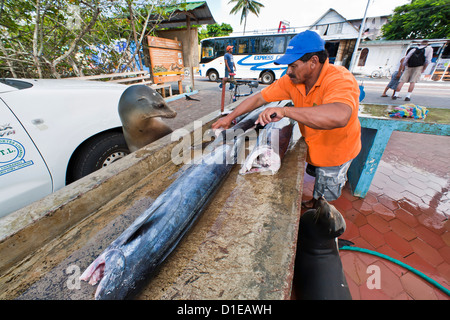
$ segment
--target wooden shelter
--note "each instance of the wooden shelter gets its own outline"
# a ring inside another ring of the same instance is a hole
[[[191,78],[192,87],[194,87],[194,74],[193,69],[197,62],[195,58],[198,60],[198,34],[193,26],[197,25],[214,24],[216,23],[213,17],[206,1],[198,1],[196,2],[191,2],[170,6],[166,8],[166,12],[170,14],[170,18],[159,22],[160,28],[169,30],[163,30],[158,32],[158,36],[169,39],[181,41],[184,66],[190,70],[189,74]]]

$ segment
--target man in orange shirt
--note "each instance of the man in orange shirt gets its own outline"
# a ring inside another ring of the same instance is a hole
[[[315,32],[308,30],[297,35],[290,41],[285,54],[274,63],[288,65],[287,73],[280,79],[256,94],[246,99],[228,115],[218,120],[212,125],[213,129],[222,128],[229,128],[232,120],[238,116],[251,111],[269,102],[284,100],[292,100],[295,107],[269,108],[262,112],[256,122],[262,125],[288,117],[298,122],[303,137],[308,146],[307,159],[307,173],[316,177],[313,198],[303,205],[314,205],[316,200],[322,195],[329,201],[336,200],[341,194],[342,189],[347,180],[347,172],[352,160],[359,154],[361,147],[361,130],[358,117],[359,99],[359,89],[356,79],[346,68],[329,64],[328,55],[325,49],[325,41]],[[276,117],[270,117],[276,112]]]

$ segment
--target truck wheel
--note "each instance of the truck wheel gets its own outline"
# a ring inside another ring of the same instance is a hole
[[[105,167],[129,154],[130,152],[122,133],[114,132],[107,132],[96,136],[85,142],[77,152],[71,162],[68,172],[67,183],[73,182],[103,167]]]

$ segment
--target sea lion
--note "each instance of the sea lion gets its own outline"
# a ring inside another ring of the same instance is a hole
[[[316,203],[315,208],[307,210],[301,217],[299,227],[297,251],[295,263],[294,278],[294,287],[296,299],[313,300],[352,300],[351,295],[343,271],[342,265],[339,254],[337,237],[341,235],[345,230],[346,226],[344,218],[336,208],[321,197]]]
[[[174,110],[170,108],[160,94],[155,90],[145,85],[132,85],[124,91],[119,101],[118,108],[119,115],[122,123],[125,140],[131,152],[133,152],[163,137],[172,132],[172,129],[163,122],[160,118],[174,118],[177,114]]]

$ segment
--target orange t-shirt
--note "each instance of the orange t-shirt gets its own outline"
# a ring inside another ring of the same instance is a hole
[[[313,165],[321,167],[337,166],[341,165],[354,158],[358,155],[361,149],[361,128],[358,116],[359,102],[359,87],[355,78],[346,68],[329,64],[327,59],[316,83],[306,96],[305,84],[293,84],[287,75],[284,76],[270,86],[261,91],[263,97],[267,102],[271,102],[285,100],[292,100],[295,107],[311,107],[335,102],[345,103],[353,109],[351,117],[348,123],[345,127],[328,130],[320,130],[311,128],[299,123],[300,130],[308,146],[307,162]]]

